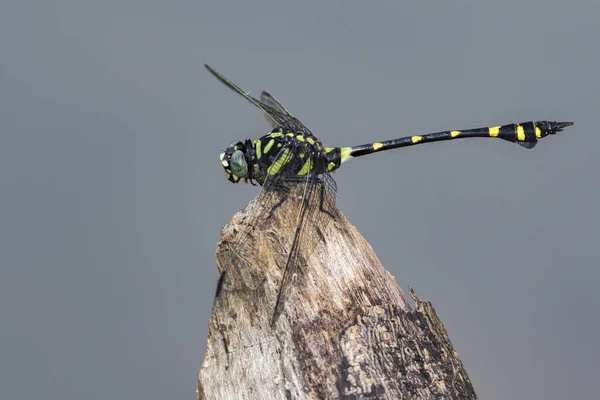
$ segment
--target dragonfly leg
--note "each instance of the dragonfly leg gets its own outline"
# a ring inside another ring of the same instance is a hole
[[[325,192],[325,187],[323,183],[321,183],[320,186],[320,201],[319,205],[320,211],[324,212],[330,216],[334,219],[335,219],[335,215],[333,213],[326,209],[324,207],[326,193]]]
[[[282,193],[278,193],[279,197],[279,198],[275,204],[273,204],[267,216],[266,220],[269,220],[273,215],[277,208],[279,208],[284,202],[287,198],[290,192],[290,188],[283,186],[282,186],[276,190]]]

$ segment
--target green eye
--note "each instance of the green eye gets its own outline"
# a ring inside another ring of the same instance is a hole
[[[244,153],[239,150],[235,150],[231,156],[230,161],[230,168],[232,173],[237,176],[243,178],[248,176],[248,167],[246,159]]]

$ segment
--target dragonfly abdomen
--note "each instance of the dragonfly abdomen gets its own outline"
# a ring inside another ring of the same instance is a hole
[[[444,131],[420,135],[416,135],[395,139],[380,142],[376,142],[348,148],[339,148],[339,155],[342,163],[348,158],[357,157],[382,151],[425,143],[465,138],[472,138],[476,137],[485,138],[497,138],[516,143],[526,148],[532,148],[536,145],[538,140],[546,136],[562,131],[562,129],[573,124],[572,122],[531,121],[523,123],[463,130],[458,130]]]

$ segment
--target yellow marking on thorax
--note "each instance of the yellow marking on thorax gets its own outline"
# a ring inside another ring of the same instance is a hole
[[[525,141],[525,136],[524,129],[522,125],[517,125],[517,139],[520,141]]]
[[[454,130],[450,132],[451,137],[454,138],[460,135],[461,132],[457,130]]]
[[[383,147],[383,144],[379,142],[374,142],[372,146],[374,151],[376,151]]]
[[[289,157],[288,157],[290,150],[291,149],[287,148],[283,150],[283,154],[274,162],[268,167],[267,172],[270,175],[275,175],[284,165],[290,161]]]
[[[257,140],[256,143],[255,147],[256,151],[257,159],[260,159],[262,155],[262,149],[261,151],[262,144],[262,140]]]
[[[501,126],[493,126],[495,127],[490,127],[488,128],[489,132],[489,135],[492,137],[496,137],[499,135],[500,127]]]
[[[333,162],[330,162],[327,167],[328,172],[329,171],[333,170],[336,166],[337,165]]]
[[[269,136],[272,138],[281,137],[283,136],[283,134],[281,130],[275,132],[271,132]]]
[[[419,142],[423,140],[423,137],[421,136],[412,136],[411,140],[413,144],[419,143]]]
[[[542,137],[542,133],[539,127],[535,126],[535,134],[537,139],[538,137],[538,139]]]
[[[312,168],[312,158],[309,157],[306,161],[301,169],[298,173],[299,176],[306,175]]]
[[[267,154],[270,150],[275,141],[274,139],[271,139],[266,145],[263,151],[265,153],[263,154]]]

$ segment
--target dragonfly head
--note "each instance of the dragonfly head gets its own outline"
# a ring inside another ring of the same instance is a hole
[[[224,152],[220,154],[220,160],[226,174],[228,180],[233,183],[237,183],[243,178],[246,183],[249,179],[252,184],[252,177],[249,152],[252,148],[252,143],[248,138],[245,143],[240,141],[231,143]]]

